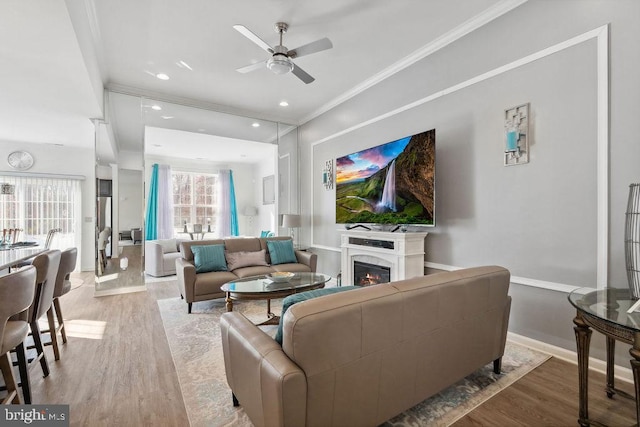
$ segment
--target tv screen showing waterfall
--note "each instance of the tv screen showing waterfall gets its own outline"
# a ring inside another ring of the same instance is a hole
[[[435,129],[427,131],[370,148],[336,159],[336,223],[341,224],[411,224],[434,225],[435,143]]]

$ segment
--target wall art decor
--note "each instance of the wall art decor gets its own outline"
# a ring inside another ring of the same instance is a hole
[[[529,162],[529,103],[528,103],[505,110],[505,137],[504,160],[505,167],[514,165],[525,164]]]
[[[324,167],[323,171],[322,180],[326,190],[330,190],[333,189],[333,180],[334,182],[333,174],[333,160],[327,160]]]

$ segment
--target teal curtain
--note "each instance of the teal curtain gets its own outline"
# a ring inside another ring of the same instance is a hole
[[[229,173],[230,189],[229,187],[230,202],[230,206],[231,210],[230,214],[231,230],[231,235],[236,236],[239,234],[238,229],[238,218],[236,202],[232,170]]]
[[[153,164],[152,167],[151,180],[149,189],[149,193],[146,212],[145,229],[145,240],[157,240],[158,219],[157,215],[158,209],[158,164]]]

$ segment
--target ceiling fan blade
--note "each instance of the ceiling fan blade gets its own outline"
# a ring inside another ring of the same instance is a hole
[[[273,48],[255,34],[248,29],[242,25],[234,25],[233,28],[264,50],[272,54],[274,53]]]
[[[288,51],[288,57],[295,58],[329,49],[333,47],[332,42],[327,38],[323,38],[299,47]]]
[[[265,68],[266,61],[251,64],[237,69],[235,70],[241,73],[247,73],[261,68]]]
[[[292,71],[292,73],[306,84],[312,83],[315,79],[310,75],[303,70],[296,64],[294,62],[294,67]]]

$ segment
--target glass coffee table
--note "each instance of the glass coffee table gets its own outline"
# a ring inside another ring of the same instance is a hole
[[[222,285],[221,290],[226,293],[226,308],[227,312],[233,311],[233,300],[267,300],[267,321],[260,324],[278,324],[280,317],[271,312],[271,307],[270,303],[271,299],[283,298],[292,294],[324,287],[326,282],[330,281],[330,276],[314,273],[303,272],[297,273],[291,278],[283,282],[277,282],[273,281],[265,275],[249,277],[229,282]]]

